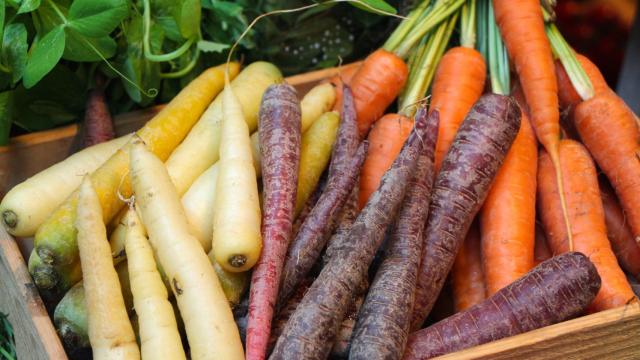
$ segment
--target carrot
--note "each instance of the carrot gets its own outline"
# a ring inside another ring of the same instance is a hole
[[[526,274],[534,265],[535,223],[535,200],[537,165],[537,143],[524,106],[524,101],[520,100],[522,115],[520,129],[497,175],[481,211],[480,220],[483,268],[486,283],[487,297]]]
[[[190,232],[177,192],[162,161],[152,153],[140,142],[136,141],[132,146],[130,163],[132,184],[136,201],[141,211],[142,219],[148,231],[149,239],[160,264],[170,282],[172,291],[176,298],[180,312],[184,322],[192,359],[214,358],[235,359],[243,359],[243,349],[230,307],[208,258],[197,240]]]
[[[308,273],[316,262],[330,235],[332,225],[346,201],[357,179],[358,174],[364,160],[368,142],[364,142],[350,161],[349,166],[343,165],[340,172],[328,180],[324,191],[302,225],[287,252],[282,273],[282,282],[279,297],[279,303],[283,303]]]
[[[621,205],[626,215],[635,240],[640,244],[640,161],[638,157],[640,153],[640,148],[639,144],[640,134],[634,114],[614,92],[606,92],[581,103],[576,107],[574,119],[579,135],[596,162],[608,178],[616,192]]]
[[[381,179],[400,152],[413,127],[413,120],[399,114],[387,114],[375,122],[374,126],[368,136],[369,148],[360,176],[359,210],[365,207],[369,198],[376,190],[379,187]]]
[[[330,351],[330,358],[345,359],[349,358],[349,351],[350,351],[353,338],[353,333],[355,326],[355,324],[364,301],[365,294],[356,294],[347,312],[347,314],[338,329],[335,341]],[[364,289],[366,293],[366,286]]]
[[[358,126],[361,139],[365,137],[373,123],[381,117],[386,109],[392,102],[400,92],[406,81],[408,74],[408,70],[407,66],[402,59],[393,53],[383,49],[378,49],[369,55],[364,61],[359,69],[353,76],[350,85],[353,92],[355,105],[357,113]]]
[[[553,256],[548,246],[544,230],[540,224],[536,221],[535,232],[534,262],[535,266],[536,266],[545,261],[549,259]]]
[[[438,66],[432,87],[430,108],[439,110],[440,116],[440,124],[435,156],[436,174],[439,169],[460,125],[471,108],[483,92],[486,75],[486,66],[483,57],[477,50],[467,47],[459,46],[450,49],[446,52]]]
[[[595,166],[588,152],[580,143],[570,140],[561,140],[560,150],[567,202],[569,206],[575,249],[587,255],[595,265],[602,280],[602,286],[596,298],[590,307],[590,311],[599,311],[612,308],[626,304],[634,296],[617,261],[607,238],[603,209],[599,191]],[[538,189],[538,205],[542,222],[544,226],[549,246],[556,255],[569,251],[566,231],[561,222],[561,212],[558,200],[558,191],[554,180],[554,170],[549,156],[545,151],[539,158]]]
[[[136,211],[132,207],[127,213],[124,220],[127,225],[126,246],[131,289],[133,296],[135,310],[138,318],[142,356],[148,359],[159,358],[186,359],[172,306],[168,300],[167,290],[156,267],[153,252],[144,232]]]
[[[336,221],[334,234],[329,238],[322,261],[323,265],[327,264],[331,257],[337,256],[337,253],[348,247],[348,234],[352,225],[359,213],[358,196],[359,198],[359,181],[357,180],[343,207]]]
[[[341,119],[341,124],[339,128],[337,138],[333,148],[330,166],[328,175],[331,179],[338,173],[342,172],[346,166],[348,166],[351,158],[355,155],[360,143],[358,132],[357,116],[352,92],[348,85],[344,85],[343,91],[342,108],[340,113]]]
[[[164,161],[187,134],[216,94],[222,89],[224,66],[217,66],[206,70],[189,84],[166,106],[152,119],[136,132],[148,145],[151,150]],[[76,233],[73,224],[77,198],[77,194],[74,193],[50,215],[48,219],[39,227],[34,240],[35,248],[42,261],[51,267],[51,271],[44,277],[33,275],[37,286],[44,289],[50,289],[56,286],[60,278],[66,277],[78,264],[78,255]],[[90,175],[101,202],[105,224],[109,222],[120,210],[123,204],[117,195],[119,191],[125,198],[131,195],[130,181],[127,175],[130,146],[127,145],[113,154],[109,159]],[[238,69],[238,64],[233,64],[231,71],[234,75]]]
[[[316,188],[313,193],[309,196],[302,209],[296,218],[292,226],[292,235],[295,239],[299,230],[309,214],[319,199],[326,185],[326,172],[320,179]]]
[[[331,348],[340,324],[344,320],[353,296],[367,275],[367,270],[375,254],[383,239],[386,228],[390,223],[401,204],[405,189],[412,176],[419,155],[426,130],[426,112],[423,108],[418,114],[414,129],[401,153],[387,172],[379,188],[355,221],[349,233],[351,251],[341,251],[340,256],[332,257],[309,289],[291,317],[276,344],[270,359],[325,359]]]
[[[262,152],[261,156],[262,162],[264,208],[262,232],[264,247],[252,275],[250,291],[249,312],[246,339],[246,359],[266,359],[267,346],[282,270],[291,236],[294,215],[300,150],[301,125],[300,105],[294,88],[289,85],[271,85],[264,94],[260,110],[259,134]]]
[[[140,359],[140,353],[131,324],[128,317],[118,277],[112,263],[111,254],[107,239],[100,201],[89,176],[86,176],[79,188],[75,226],[78,233],[77,237],[81,264],[84,275],[84,284],[88,317],[88,332],[94,359]]]
[[[222,102],[223,118],[221,134],[219,168],[214,207],[212,251],[215,255],[216,260],[225,270],[233,272],[243,272],[253,267],[258,260],[262,246],[261,229],[261,214],[255,168],[253,164],[249,130],[240,103],[226,77]]]
[[[593,299],[600,288],[600,279],[593,264],[581,253],[571,252],[553,258],[542,263],[516,282],[509,285],[481,303],[463,312],[458,313],[431,326],[411,334],[403,360],[431,358],[518,334],[567,320],[580,315]]]
[[[115,131],[113,121],[106,101],[104,89],[104,80],[98,73],[95,79],[95,87],[89,93],[86,103],[84,117],[80,132],[82,135],[81,148],[85,148],[94,145],[113,139],[115,136]]]
[[[555,60],[555,70],[557,79],[559,104],[561,109],[568,109],[573,110],[577,105],[583,101],[573,85],[567,73],[562,64],[559,60]],[[609,90],[609,88],[603,76],[595,64],[589,60],[586,56],[576,53],[575,56],[591,82],[595,95],[600,94]]]
[[[64,160],[44,170],[13,187],[4,197],[0,203],[0,213],[2,217],[2,223],[7,231],[14,236],[23,237],[29,237],[34,235],[37,229],[47,218],[80,184],[82,180],[82,175],[92,172],[129,141],[132,136],[128,135],[104,143],[89,147],[80,151]]]
[[[556,174],[556,180],[558,184],[563,217],[569,238],[570,249],[573,249],[568,212],[564,195],[558,148],[560,137],[560,121],[557,83],[552,55],[551,47],[545,31],[542,9],[538,0],[493,0],[495,17],[507,50],[515,65],[530,112],[531,116],[530,120],[538,139],[550,155],[553,162]]]
[[[608,239],[621,267],[629,273],[640,279],[640,246],[636,243],[628,226],[624,212],[622,210],[614,192],[610,185],[604,181],[600,181],[600,192],[602,200]]]
[[[459,250],[451,272],[451,276],[453,291],[453,299],[456,312],[461,312],[483,301],[486,297],[486,287],[485,280],[486,276],[483,270],[483,263],[481,257],[481,240],[478,226],[475,222],[471,226]]]
[[[408,188],[389,240],[383,261],[378,270],[361,309],[353,333],[353,337],[349,354],[349,359],[392,358],[399,358],[405,347],[411,319],[411,312],[414,300],[415,285],[422,247],[422,232],[427,216],[434,174],[434,154],[438,132],[439,114],[436,110],[428,119],[427,131],[415,171]]]
[[[520,127],[520,112],[514,98],[493,94],[486,94],[481,97],[471,110],[462,124],[436,178],[424,238],[424,246],[417,284],[416,297],[412,320],[412,329],[419,329],[429,313],[442,288],[466,233],[474,217],[479,210],[500,167]]]

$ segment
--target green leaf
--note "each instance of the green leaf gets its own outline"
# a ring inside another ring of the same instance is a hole
[[[4,33],[2,45],[1,56],[11,70],[12,82],[14,85],[22,78],[27,60],[27,52],[28,48],[27,39],[27,30],[23,23],[15,23],[7,26]]]
[[[201,40],[197,42],[197,46],[201,51],[206,52],[212,52],[219,53],[230,47],[230,45],[228,44],[221,43],[204,40]]]
[[[183,0],[181,5],[176,6],[174,16],[180,30],[180,32],[184,38],[188,39],[197,35],[199,30],[201,17],[201,9],[200,0]]]
[[[63,57],[65,60],[90,62],[97,61],[101,61],[102,59],[96,51],[97,49],[103,57],[107,59],[112,57],[115,54],[117,47],[115,40],[107,35],[99,38],[87,38],[80,33],[70,28],[66,28],[66,42]]]
[[[397,10],[392,6],[387,3],[383,0],[358,0],[362,3],[352,2],[348,2],[352,5],[360,9],[370,12],[379,14],[384,13],[396,14]]]
[[[5,14],[6,11],[5,6],[5,2],[4,0],[0,0],[0,39],[2,39],[3,35],[4,28]]]
[[[31,12],[39,8],[41,3],[41,0],[23,0],[18,10],[18,14],[26,13]]]
[[[75,0],[70,7],[68,16],[69,26],[83,35],[89,37],[101,37],[109,35],[128,14],[128,2],[125,0]]]
[[[31,88],[55,67],[62,56],[65,46],[65,36],[63,26],[59,25],[49,32],[41,39],[33,44],[31,49],[29,58],[25,70],[23,82],[26,88]]]
[[[1,93],[0,94],[0,146],[8,143],[10,133],[11,125],[11,113],[12,107],[13,91],[6,91]]]

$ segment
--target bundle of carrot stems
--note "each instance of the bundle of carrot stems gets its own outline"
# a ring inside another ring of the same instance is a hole
[[[302,100],[274,65],[258,61],[241,70],[236,62],[206,70],[136,134],[88,148],[17,186],[1,201],[0,210],[5,228],[15,236],[36,236],[28,267],[41,293],[53,310],[56,326],[69,352],[91,347],[94,357],[145,357],[251,359],[428,359],[592,313],[638,302],[632,290],[640,276],[640,202],[639,119],[608,86],[596,66],[569,46],[553,22],[552,2],[533,0],[422,0],[405,15],[385,43],[357,65],[338,69],[338,75],[315,86]],[[59,192],[48,192],[45,185],[55,182]],[[452,303],[453,311],[441,313],[442,304]],[[89,173],[83,180],[68,173]]]

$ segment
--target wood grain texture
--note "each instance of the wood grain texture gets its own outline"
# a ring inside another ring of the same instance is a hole
[[[436,358],[440,360],[495,359],[583,359],[638,359],[640,355],[640,303],[629,305],[582,317],[515,336]]]
[[[47,313],[28,272],[23,258],[14,239],[0,226],[0,311],[8,313],[10,321],[14,326],[17,353],[20,359],[67,359],[66,355],[52,323]]]

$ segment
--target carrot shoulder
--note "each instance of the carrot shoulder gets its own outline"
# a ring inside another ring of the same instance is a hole
[[[563,140],[560,144],[560,152],[565,190],[572,227],[575,250],[584,253],[595,265],[602,280],[602,286],[590,308],[593,312],[622,306],[635,297],[617,261],[607,238],[603,209],[599,191],[595,166],[587,151],[580,143],[570,140]],[[553,252],[557,254],[569,251],[566,229],[563,223],[554,171],[549,155],[544,151],[539,157],[538,190],[538,206],[549,244]]]

